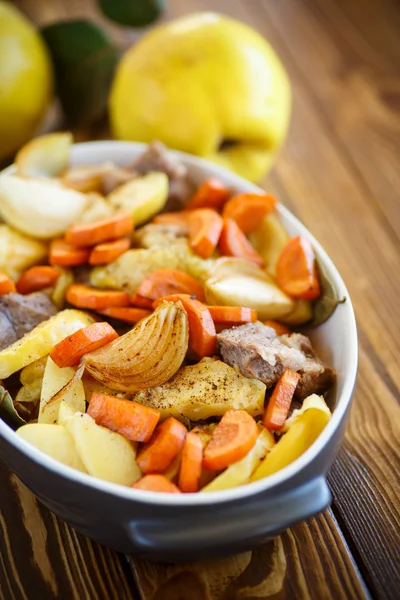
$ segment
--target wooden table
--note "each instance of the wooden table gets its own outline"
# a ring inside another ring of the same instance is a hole
[[[399,407],[400,305],[399,246],[400,216],[400,84],[399,5],[393,0],[169,0],[168,17],[195,10],[216,8],[249,23],[267,37],[279,53],[292,79],[295,104],[289,138],[276,166],[265,182],[265,188],[278,196],[316,235],[339,268],[348,286],[356,308],[360,343],[360,369],[353,409],[344,444],[330,472],[329,481],[334,499],[332,507],[317,517],[290,530],[261,549],[226,560],[201,565],[187,564],[171,566],[130,559],[91,542],[58,520],[4,466],[0,464],[0,597],[5,600],[90,599],[194,600],[285,599],[345,600],[371,597],[388,600],[400,597]],[[39,25],[63,17],[98,15],[93,0],[55,1],[22,0],[18,3]],[[108,25],[111,34],[126,46],[135,34]]]

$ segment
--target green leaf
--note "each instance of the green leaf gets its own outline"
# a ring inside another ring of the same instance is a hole
[[[20,417],[14,406],[12,398],[8,391],[4,387],[0,385],[0,416],[8,425],[14,429],[26,424],[26,421]]]
[[[338,305],[345,302],[347,298],[339,298],[337,291],[330,280],[322,264],[318,260],[318,267],[321,290],[321,295],[314,304],[313,309],[313,319],[306,326],[316,326],[321,324],[328,320],[328,319],[333,313]]]
[[[164,9],[164,0],[99,0],[99,4],[103,14],[111,20],[126,26],[137,27],[143,27],[148,25],[157,19]]]
[[[102,117],[106,109],[109,90],[116,65],[120,57],[120,52],[112,43],[102,29],[92,22],[85,20],[75,20],[73,21],[63,21],[46,27],[41,31],[51,53],[55,71],[57,91],[69,125],[76,125],[82,122],[92,121]]]

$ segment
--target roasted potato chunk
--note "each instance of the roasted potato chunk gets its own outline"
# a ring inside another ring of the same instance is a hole
[[[103,267],[97,267],[92,270],[90,276],[90,283],[96,287],[103,288],[121,289],[133,294],[145,278],[155,270],[164,268],[179,269],[184,271],[201,281],[207,278],[213,264],[213,259],[205,260],[199,257],[192,252],[187,242],[177,241],[169,246],[144,249],[130,249],[113,262]]]
[[[255,379],[246,378],[233,368],[218,359],[204,358],[199,363],[181,368],[176,375],[165,384],[161,386],[144,390],[129,396],[132,399],[159,410],[161,414],[161,420],[171,416],[181,420],[188,419],[195,421],[222,416],[226,411],[234,409],[244,409],[254,417],[262,414],[266,387],[263,383]]]

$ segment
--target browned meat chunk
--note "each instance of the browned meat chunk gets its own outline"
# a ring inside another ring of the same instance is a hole
[[[39,324],[57,313],[57,309],[45,293],[37,292],[26,295],[21,295],[17,293],[10,293],[5,295],[0,298],[0,351],[16,341]]]
[[[335,379],[335,374],[333,370],[322,363],[313,350],[310,340],[304,335],[297,333],[289,335],[277,336],[274,330],[260,323],[253,323],[230,329],[223,330],[217,337],[221,355],[224,361],[240,370],[243,375],[256,378],[265,383],[267,387],[274,386],[286,367],[302,374],[296,390],[296,397],[301,400],[313,393],[322,394],[332,385]]]
[[[188,178],[186,166],[178,159],[172,156],[162,142],[156,141],[151,143],[148,147],[130,166],[134,171],[141,174],[145,174],[151,171],[162,171],[169,177],[169,193],[167,202],[164,208],[164,212],[179,210],[183,208],[192,192],[192,187]]]

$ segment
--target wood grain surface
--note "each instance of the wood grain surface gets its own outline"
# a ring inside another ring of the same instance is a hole
[[[0,599],[29,599],[134,598],[150,600],[329,599],[377,598],[381,600],[394,600],[400,596],[400,477],[399,460],[400,418],[399,397],[400,381],[399,254],[400,196],[400,85],[399,2],[388,0],[169,0],[166,19],[194,10],[215,9],[238,18],[258,29],[275,47],[291,77],[294,97],[292,124],[286,145],[264,186],[296,213],[319,239],[343,275],[355,305],[360,337],[360,370],[352,413],[344,444],[328,477],[334,498],[333,508],[288,532],[259,550],[212,563],[167,565],[129,559],[96,544],[73,531],[40,505],[19,481],[0,464]],[[44,1],[20,0],[16,3],[37,23],[44,24],[63,17],[96,16],[124,48],[139,34],[110,25],[100,17],[93,0]],[[104,129],[78,131],[79,139],[108,135]]]

